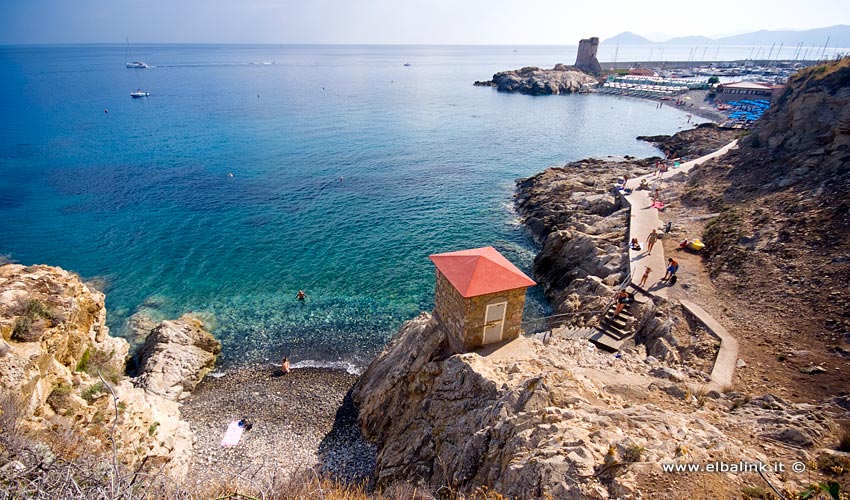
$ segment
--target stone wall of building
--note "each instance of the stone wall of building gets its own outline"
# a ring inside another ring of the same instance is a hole
[[[504,325],[502,335],[502,340],[513,339],[519,336],[525,297],[526,288],[520,288],[512,290],[479,296],[466,299],[467,314],[465,319],[464,340],[464,351],[471,351],[482,345],[485,314],[487,305],[507,301]]]
[[[464,326],[467,305],[464,298],[438,269],[436,273],[435,298],[435,306],[434,315],[447,332],[450,345],[454,352],[466,352],[464,345]]]
[[[487,305],[507,301],[502,339],[505,340],[519,337],[526,289],[522,288],[469,298],[464,298],[438,269],[436,272],[435,305],[434,315],[447,332],[452,351],[459,353],[469,352],[476,349],[482,345],[484,322]]]
[[[598,36],[580,40],[576,60],[575,67],[587,73],[599,76],[602,72],[602,68],[597,59],[597,53],[599,42]]]

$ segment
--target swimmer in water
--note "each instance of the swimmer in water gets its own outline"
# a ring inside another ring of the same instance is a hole
[[[306,297],[305,292],[304,294],[303,290],[299,290],[296,296],[297,300],[302,301],[304,301]]]

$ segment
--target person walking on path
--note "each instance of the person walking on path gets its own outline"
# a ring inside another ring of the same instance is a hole
[[[639,287],[643,288],[652,270],[651,268],[647,266],[643,275],[639,283]]]
[[[667,271],[665,275],[660,281],[665,282],[672,279],[675,275],[678,270],[679,266],[677,261],[672,258],[668,258],[668,266],[666,270]]]
[[[651,251],[658,238],[658,234],[655,228],[652,231],[647,238],[646,242],[647,248],[647,254],[651,254]]]

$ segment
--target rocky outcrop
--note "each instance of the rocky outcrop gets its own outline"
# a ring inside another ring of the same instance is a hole
[[[217,355],[221,350],[221,344],[208,332],[203,329],[203,322],[190,316],[184,316],[177,320],[164,321],[147,336],[144,344],[136,355],[137,375],[133,382],[139,387],[174,401],[185,398],[214,366]]]
[[[684,160],[703,156],[719,149],[737,138],[741,134],[740,130],[724,129],[712,123],[703,123],[692,129],[680,131],[672,135],[639,136],[635,139],[651,143],[663,151],[667,158],[680,158]]]
[[[523,94],[540,95],[562,94],[579,92],[585,86],[595,85],[599,82],[593,77],[576,68],[558,64],[552,69],[543,69],[536,67],[525,67],[521,69],[501,72],[494,74],[492,80],[484,82],[475,82],[475,85],[488,86],[495,86],[499,91],[508,92],[518,92]]]
[[[421,482],[435,490],[466,492],[482,485],[510,498],[581,498],[642,497],[639,485],[656,472],[658,463],[736,461],[743,455],[754,461],[773,459],[776,449],[763,449],[758,441],[749,446],[742,441],[752,435],[791,442],[808,450],[827,439],[831,427],[817,416],[824,408],[792,404],[773,398],[745,402],[737,395],[694,396],[688,385],[704,381],[704,374],[686,369],[673,370],[639,349],[626,351],[618,358],[599,352],[587,342],[555,338],[547,344],[525,339],[532,354],[525,357],[483,357],[475,353],[447,355],[445,333],[431,316],[424,313],[404,326],[353,387],[352,397],[359,408],[359,422],[365,436],[379,445],[374,478],[380,488],[398,481]],[[653,467],[639,467],[644,461]]]
[[[597,58],[597,53],[599,42],[598,36],[580,40],[576,57],[575,67],[589,74],[597,76],[601,75],[603,71],[601,66]]]
[[[633,176],[650,171],[652,160],[610,160],[588,159],[549,169],[531,178],[517,180],[516,208],[529,230],[542,247],[534,262],[533,273],[558,314],[585,311],[598,311],[611,299],[614,286],[623,281],[628,273],[627,251],[628,211],[622,208],[618,199],[612,192],[617,179],[626,174]],[[575,316],[573,324],[580,325],[596,315]]]
[[[68,447],[68,436],[83,440],[88,454],[108,451],[114,438],[119,461],[134,470],[150,470],[178,477],[185,475],[192,459],[192,434],[187,423],[181,420],[178,403],[134,386],[124,374],[124,366],[130,345],[123,339],[111,337],[105,323],[104,295],[81,281],[78,276],[56,267],[7,264],[0,267],[0,397],[20,403],[17,424],[29,434],[59,449]]]

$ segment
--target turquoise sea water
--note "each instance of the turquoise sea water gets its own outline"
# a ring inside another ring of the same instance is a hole
[[[658,152],[634,136],[674,132],[685,126],[686,115],[668,106],[656,111],[654,103],[599,95],[534,97],[505,94],[471,84],[496,72],[531,64],[549,66],[574,59],[575,48],[441,47],[275,46],[213,46],[165,45],[133,46],[133,56],[152,65],[146,70],[125,69],[124,45],[0,47],[0,253],[17,262],[58,265],[99,283],[107,294],[108,322],[114,333],[127,335],[127,318],[140,311],[160,320],[190,311],[206,314],[224,345],[224,363],[292,355],[297,359],[340,360],[361,364],[377,352],[404,320],[432,307],[434,272],[428,254],[491,244],[526,271],[536,251],[511,209],[514,180],[571,160],[594,155],[652,156]],[[532,292],[526,316],[541,315],[548,310],[538,291]],[[151,93],[149,98],[131,100],[129,93],[139,87]],[[305,304],[294,300],[298,288],[308,293]]]

